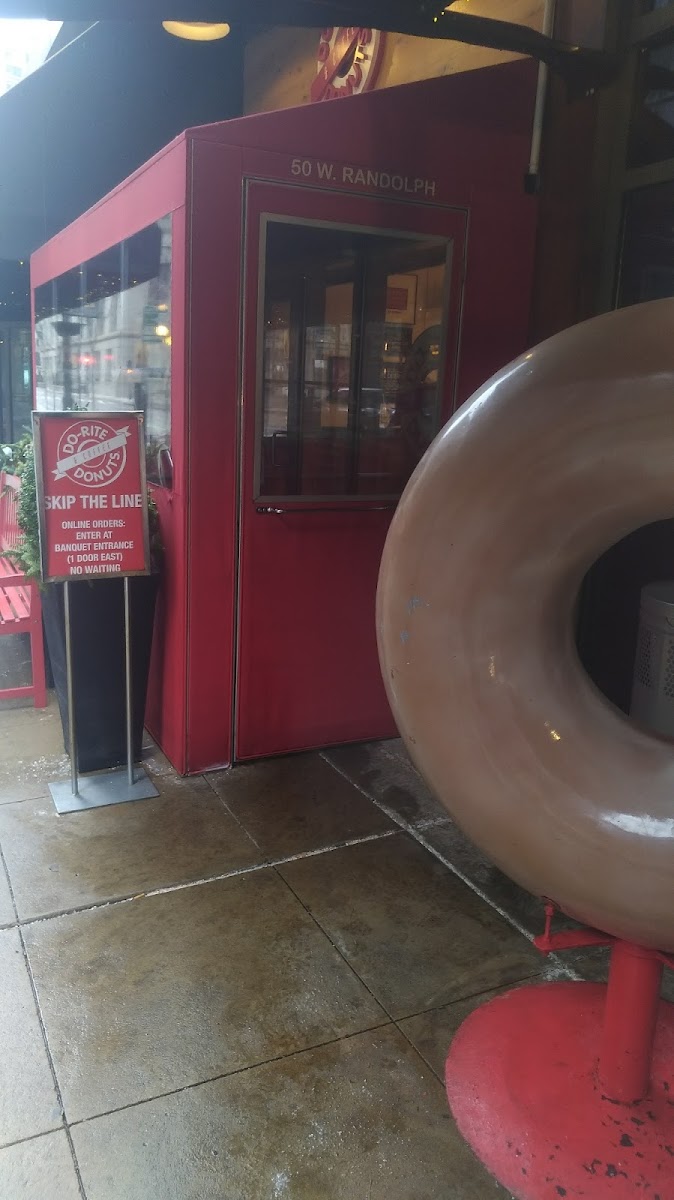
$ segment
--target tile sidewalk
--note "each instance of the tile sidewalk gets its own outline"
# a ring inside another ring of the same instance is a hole
[[[58,817],[47,791],[48,780],[67,773],[54,706],[42,714],[28,708],[0,713],[0,1037],[0,1195],[3,1200],[413,1200],[498,1200],[507,1197],[462,1143],[449,1114],[442,1084],[443,1058],[452,1034],[467,1014],[503,986],[540,977],[545,965],[520,930],[539,929],[540,909],[478,856],[429,795],[397,741],[296,756],[182,781],[151,745],[145,761],[161,794],[157,799]]]

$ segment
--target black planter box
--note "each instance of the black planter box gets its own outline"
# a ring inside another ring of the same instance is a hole
[[[78,769],[84,773],[122,765],[126,762],[124,611],[123,579],[71,583],[70,600]],[[141,758],[145,706],[156,601],[159,577],[151,575],[129,579],[132,642],[134,761]],[[45,633],[64,734],[64,745],[67,754],[70,748],[67,696],[63,584],[47,584],[41,595]]]

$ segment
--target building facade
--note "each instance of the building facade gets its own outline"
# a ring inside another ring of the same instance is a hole
[[[473,0],[454,9],[550,31],[565,41],[611,52],[584,75],[548,72],[516,55],[452,42],[412,39],[368,28],[270,29],[255,35],[245,47],[241,105],[247,119],[192,130],[41,252],[35,297],[37,394],[40,405],[85,408],[132,405],[146,411],[151,438],[149,467],[169,541],[162,665],[154,665],[149,724],[176,765],[187,771],[271,753],[386,733],[373,635],[375,573],[390,514],[409,474],[444,419],[498,368],[537,341],[604,309],[672,293],[672,187],[670,49],[674,44],[674,4]],[[589,573],[580,596],[578,646],[591,676],[615,703],[628,710],[641,584],[671,571],[673,524],[665,521],[610,550]],[[175,183],[171,249],[163,163],[184,154]],[[354,698],[353,678],[369,681]],[[157,179],[150,208],[144,188]]]
[[[38,68],[45,60],[52,44],[60,29],[61,22],[6,20],[0,23],[0,96]]]

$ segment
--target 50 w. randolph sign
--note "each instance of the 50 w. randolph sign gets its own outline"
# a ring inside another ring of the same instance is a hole
[[[45,581],[147,574],[149,570],[149,545],[144,446],[144,417],[140,412],[79,414],[71,412],[33,413],[36,458],[37,497],[43,577]]]

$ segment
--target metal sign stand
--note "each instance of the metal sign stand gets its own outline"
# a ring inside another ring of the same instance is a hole
[[[76,725],[69,581],[64,581],[64,607],[68,718],[71,767],[71,780],[50,783],[49,787],[57,812],[61,814],[158,796],[159,792],[152,783],[143,767],[134,767],[133,738],[132,648],[129,590],[129,576],[124,576],[125,675],[126,691],[126,741],[127,761],[126,766],[83,776],[78,775]]]

